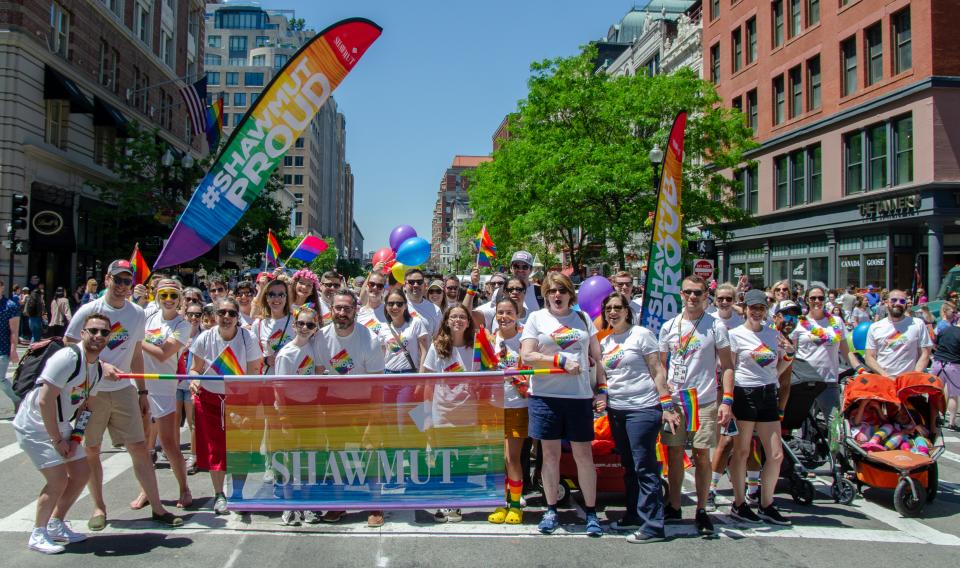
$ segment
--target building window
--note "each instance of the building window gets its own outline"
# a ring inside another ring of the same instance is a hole
[[[801,0],[788,0],[789,4],[789,31],[790,37],[795,37],[799,35],[802,29],[801,10]]]
[[[720,13],[720,0],[710,0],[710,19],[711,21],[715,20],[719,17]]]
[[[748,122],[748,126],[756,132],[758,128],[758,105],[757,92],[755,89],[750,91],[746,94],[746,98]]]
[[[746,24],[746,33],[747,45],[746,60],[747,64],[754,62],[757,58],[757,42],[756,19],[755,17],[749,20]]]
[[[246,93],[242,92],[235,92],[233,95],[233,106],[238,107],[246,107]]]
[[[135,0],[134,19],[134,34],[144,43],[150,46],[151,33],[150,8]]]
[[[302,156],[294,156],[294,167],[304,167],[304,157]]]
[[[233,126],[238,126],[240,123],[244,115],[243,111],[236,113],[233,114]]]
[[[206,53],[204,57],[204,62],[205,66],[222,66],[222,57],[219,55],[208,53]]]
[[[820,56],[816,56],[807,61],[807,110],[810,111],[820,108],[821,102],[821,81],[820,60]]]
[[[718,43],[710,47],[710,74],[711,72],[710,80],[715,84],[719,84],[720,68],[720,45]]]
[[[790,205],[796,205],[804,203],[806,198],[806,176],[805,165],[806,151],[798,151],[790,154],[789,164],[790,170],[790,179],[791,185],[790,192],[791,200]]]
[[[893,29],[893,38],[895,46],[894,55],[894,65],[895,73],[900,73],[910,69],[912,65],[911,40],[911,29],[910,10],[907,8],[893,15],[891,18]]]
[[[266,29],[267,25],[264,19],[269,17],[260,8],[247,10],[222,10],[215,12],[215,28],[220,29]]]
[[[820,20],[820,0],[807,0],[807,27],[812,26],[818,24]]]
[[[112,126],[106,126],[94,125],[94,162],[105,167],[112,169],[113,165],[110,154],[109,149],[116,141],[116,129]]]
[[[304,176],[302,175],[294,175],[294,185],[303,185],[303,180]]]
[[[266,47],[269,43],[269,36],[255,36],[255,47]]]
[[[741,29],[738,28],[732,32],[732,69],[734,73],[738,72],[741,68],[742,64],[742,49],[743,51]]]
[[[867,85],[871,85],[881,80],[883,75],[883,57],[882,30],[879,23],[865,30],[866,46],[866,50],[868,59],[866,67],[866,81]]]
[[[172,68],[174,65],[174,59],[175,53],[173,36],[168,30],[164,29],[161,32],[161,43],[160,47],[161,49],[160,58],[166,65]]]
[[[115,49],[111,49],[105,40],[101,40],[100,45],[100,56],[99,83],[112,91],[116,92],[116,79],[118,70],[119,58],[119,52]]]
[[[777,209],[820,201],[822,195],[821,174],[822,168],[821,147],[816,145],[779,156],[774,159],[775,166],[776,186],[775,202]]]
[[[841,60],[843,74],[842,79],[842,92],[843,96],[848,96],[854,93],[857,87],[857,57],[856,40],[855,36],[852,36],[841,43]]]
[[[897,120],[893,124],[893,140],[894,164],[893,173],[894,175],[893,184],[896,185],[907,183],[913,181],[913,159],[912,136],[912,117],[908,116]]]
[[[302,224],[302,212],[296,210],[295,215],[295,226],[301,226]]]
[[[230,61],[230,65],[245,65],[247,56],[247,36],[229,36],[229,42],[228,57]],[[234,61],[242,61],[239,63],[234,63]]]
[[[735,179],[738,183],[735,196],[736,202],[736,206],[743,211],[755,214],[758,212],[759,183],[758,182],[758,166],[755,165],[739,170],[734,174]]]
[[[847,136],[845,142],[846,182],[845,186],[846,194],[854,194],[862,192],[864,188],[863,181],[863,139],[862,132],[857,132]]]
[[[776,209],[787,207],[789,203],[789,182],[788,157],[784,155],[775,159],[775,201]]]
[[[70,108],[67,100],[48,99],[46,103],[45,126],[45,141],[61,149],[65,149],[67,142],[67,134]]]
[[[305,142],[303,137],[300,137],[296,139],[295,144],[295,148],[303,148]]]
[[[791,118],[799,116],[803,111],[803,95],[802,74],[801,67],[798,65],[790,70],[788,74],[789,77],[790,99],[789,113]]]
[[[69,54],[69,47],[71,15],[64,7],[57,2],[52,2],[50,9],[50,18],[52,47],[53,51],[64,58],[68,58]]]
[[[239,72],[225,72],[225,84],[228,86],[237,86],[239,83]]]
[[[292,175],[290,174],[284,174],[283,177],[283,183],[286,185],[291,185],[292,183]]]
[[[773,124],[777,125],[783,122],[785,117],[785,102],[784,79],[782,75],[774,78],[773,81]]]
[[[207,82],[208,86],[216,86],[220,85],[220,72],[207,72],[206,74],[207,78]]]
[[[251,58],[251,66],[259,66],[261,67],[266,66],[266,55],[260,54],[262,55],[256,55]]]
[[[781,46],[784,40],[784,25],[783,0],[774,0],[771,4],[772,34],[773,46],[775,48]]]
[[[244,72],[244,86],[263,86],[264,82],[264,73],[260,72]]]
[[[280,68],[285,65],[288,59],[288,55],[280,54],[275,54],[274,57],[274,65],[273,63],[274,68]]]
[[[125,2],[122,0],[104,0],[104,3],[107,9],[122,19],[123,13],[123,9]]]
[[[293,163],[293,157],[291,156],[284,156],[283,161],[283,165],[286,167],[292,167]]]
[[[879,189],[887,186],[887,166],[888,162],[887,145],[887,127],[884,123],[866,130],[867,139],[869,156],[869,183],[868,187],[871,189]]]
[[[207,37],[207,46],[211,48],[217,48],[217,49],[221,48],[221,36],[217,35],[211,35]]]
[[[907,115],[854,132],[847,134],[844,139],[845,148],[846,194],[854,194],[867,190],[873,190],[913,182],[912,116]]]
[[[809,174],[809,183],[808,202],[819,202],[822,197],[822,153],[820,144],[809,150],[808,158]]]
[[[741,112],[743,112],[742,100],[742,96],[737,96],[732,99],[731,103],[731,107]]]

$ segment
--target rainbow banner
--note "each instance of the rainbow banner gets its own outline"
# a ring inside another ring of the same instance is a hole
[[[206,135],[208,143],[208,153],[213,154],[217,149],[223,128],[223,99],[219,98],[211,104],[207,109],[207,126]]]
[[[681,212],[681,196],[682,166],[686,113],[679,112],[672,127],[660,182],[653,224],[653,232],[648,253],[646,282],[641,319],[642,325],[658,335],[663,324],[678,314],[681,306],[680,295],[680,284],[683,277],[683,251],[682,246],[683,226]]]
[[[284,155],[310,123],[329,97],[381,33],[381,28],[369,20],[356,18],[339,22],[313,37],[279,70],[236,127],[208,173],[200,182],[154,265],[155,269],[177,265],[201,256],[222,240],[261,193],[271,174],[280,163]]]
[[[265,381],[247,377],[226,377],[227,471],[237,478],[246,474],[242,489],[229,497],[231,510],[331,509],[346,510],[428,509],[443,507],[490,507],[503,505],[504,495],[503,424],[503,372],[435,374],[284,377]],[[389,393],[408,392],[407,397]]]
[[[697,392],[696,387],[679,391],[679,400],[685,419],[685,430],[689,432],[697,432],[700,426],[699,407]]]

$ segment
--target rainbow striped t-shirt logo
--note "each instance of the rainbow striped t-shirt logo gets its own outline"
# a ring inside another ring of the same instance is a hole
[[[762,344],[750,352],[750,356],[759,367],[764,368],[776,361],[777,357],[776,353],[770,349],[764,344]]]
[[[291,337],[285,336],[283,329],[277,329],[268,337],[267,343],[272,352],[277,353]]]
[[[612,350],[603,354],[601,359],[605,369],[612,370],[617,369],[625,355],[621,345],[615,345]]]
[[[561,326],[549,335],[561,349],[565,349],[577,343],[582,337],[582,333],[578,330],[572,329],[566,326]]]
[[[354,362],[345,348],[343,349],[332,358],[331,358],[330,363],[332,367],[337,373],[342,375],[347,374],[355,367]]]
[[[362,324],[369,329],[373,334],[379,334],[381,327],[381,323],[376,318],[372,318],[368,320]]]
[[[72,405],[76,406],[82,403],[85,398],[85,384],[78,384],[71,389],[70,394],[70,399]]]
[[[894,330],[893,333],[888,336],[886,340],[886,346],[891,349],[899,347],[905,344],[909,338],[898,330]]]
[[[445,372],[464,372],[465,370],[464,366],[459,361],[455,361],[450,365],[443,370]]]
[[[296,372],[297,375],[310,375],[314,374],[315,367],[313,359],[308,355],[304,357],[304,358],[299,365]]]
[[[156,329],[147,329],[145,333],[145,341],[153,345],[157,346],[161,345],[164,341],[163,333],[161,327]]]
[[[677,355],[682,355],[684,359],[689,359],[694,354],[701,349],[703,343],[699,335],[695,334],[695,329],[688,334],[679,338],[679,342],[677,345]]]
[[[386,348],[388,353],[392,355],[396,354],[402,350],[402,346],[398,342],[395,337],[390,336],[386,343]]]
[[[107,348],[113,350],[119,347],[129,339],[129,333],[122,325],[119,321],[112,325],[107,342]]]

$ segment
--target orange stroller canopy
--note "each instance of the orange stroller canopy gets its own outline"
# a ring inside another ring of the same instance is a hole
[[[843,405],[843,412],[847,412],[854,404],[862,400],[873,400],[891,405],[895,408],[900,406],[900,400],[897,395],[897,386],[895,381],[881,375],[873,374],[862,374],[855,377],[847,383],[844,390]]]

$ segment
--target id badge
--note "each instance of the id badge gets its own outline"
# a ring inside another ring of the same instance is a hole
[[[672,362],[673,366],[673,382],[678,385],[683,385],[685,381],[687,369],[686,363],[682,355],[675,355]]]

